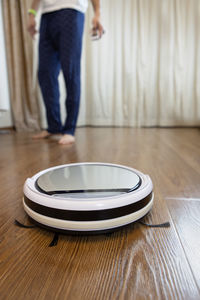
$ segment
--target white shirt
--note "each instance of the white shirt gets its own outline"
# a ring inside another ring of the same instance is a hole
[[[43,0],[41,1],[42,5],[42,13],[45,13],[54,11],[62,9],[69,8],[77,10],[83,12],[81,13],[85,13],[87,9],[88,4],[88,0]]]

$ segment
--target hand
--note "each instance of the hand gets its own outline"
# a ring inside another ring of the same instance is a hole
[[[28,25],[27,29],[32,38],[34,39],[35,35],[38,31],[36,29],[36,23],[34,15],[30,14],[29,13]]]
[[[100,17],[97,15],[95,15],[92,21],[92,32],[91,32],[93,37],[98,36],[99,40],[101,38],[104,33],[104,30],[102,25],[100,21]]]

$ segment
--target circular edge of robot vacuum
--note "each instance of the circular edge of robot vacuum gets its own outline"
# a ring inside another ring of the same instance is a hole
[[[142,199],[141,199],[136,202],[131,203],[131,204],[118,207],[104,209],[88,210],[72,210],[70,206],[68,209],[53,208],[48,206],[42,205],[35,202],[30,199],[24,194],[24,201],[25,205],[35,212],[41,215],[55,219],[58,219],[70,221],[101,221],[109,219],[113,219],[125,216],[138,211],[143,208],[151,201],[152,197],[152,191],[151,193]]]
[[[39,226],[47,228],[54,231],[70,232],[83,233],[100,233],[108,231],[112,231],[120,227],[125,226],[138,220],[145,216],[151,209],[153,205],[154,195],[152,191],[151,196],[151,200],[142,208],[132,213],[117,218],[113,218],[104,220],[92,221],[76,221],[57,219],[42,215],[34,211],[29,207],[28,207],[23,198],[23,203],[24,209],[30,218],[38,224]]]

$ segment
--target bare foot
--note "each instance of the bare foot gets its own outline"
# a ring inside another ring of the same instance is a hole
[[[39,133],[31,137],[34,139],[44,139],[49,137],[50,135],[51,137],[51,133],[47,132],[49,131],[43,130],[45,131],[42,131]]]
[[[75,142],[75,140],[74,136],[73,136],[69,134],[64,134],[61,138],[58,143],[62,145],[69,145]]]

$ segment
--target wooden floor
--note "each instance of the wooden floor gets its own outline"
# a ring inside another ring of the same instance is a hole
[[[32,141],[29,133],[22,133],[0,134],[0,286],[0,299],[68,299],[94,300],[133,299],[200,299],[200,129],[145,129],[111,128],[78,128],[76,136],[77,140],[76,144],[70,147],[58,145],[55,140]],[[15,218],[27,224],[28,220],[22,207],[23,185],[26,178],[31,177],[39,171],[55,165],[84,161],[99,162],[107,162],[121,164],[136,168],[150,175],[154,184],[155,200],[153,210],[145,220],[150,223],[156,223],[170,221],[171,228],[148,228],[136,223],[109,235],[75,237],[75,236],[60,235],[57,247],[48,247],[54,234],[39,228],[29,229],[20,228],[14,225]]]

